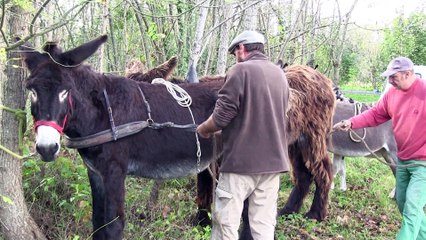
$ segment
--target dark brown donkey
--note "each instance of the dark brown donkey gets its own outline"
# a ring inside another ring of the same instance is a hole
[[[68,137],[67,146],[77,148],[87,168],[92,192],[93,213],[92,220],[94,230],[93,239],[122,239],[125,218],[124,214],[125,182],[126,174],[155,179],[165,179],[182,177],[199,173],[212,162],[214,145],[212,139],[200,139],[199,149],[194,131],[195,125],[201,123],[211,115],[223,81],[211,81],[194,84],[179,84],[192,98],[191,110],[193,118],[187,108],[181,107],[162,85],[135,81],[128,78],[100,73],[92,70],[90,66],[81,63],[90,56],[107,40],[107,36],[102,36],[74,49],[64,52],[55,44],[46,45],[42,53],[36,51],[28,44],[22,46],[22,55],[31,74],[26,81],[26,88],[32,93],[31,102],[31,113],[34,119],[36,135],[36,149],[44,161],[54,161],[59,152],[62,132]],[[288,129],[291,140],[289,150],[295,185],[285,206],[279,213],[286,214],[299,211],[312,183],[315,182],[316,189],[310,210],[306,213],[307,217],[322,220],[328,215],[328,196],[332,179],[331,162],[326,149],[326,138],[332,127],[332,115],[334,111],[335,98],[331,85],[331,80],[309,67],[297,65],[288,67],[287,74],[291,89],[291,107],[288,113]],[[197,157],[198,149],[202,152],[201,157]]]

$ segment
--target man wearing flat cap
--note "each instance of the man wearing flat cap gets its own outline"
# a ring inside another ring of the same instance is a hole
[[[397,57],[390,62],[386,70],[381,76],[387,77],[389,82],[392,86],[383,96],[375,106],[361,114],[336,124],[335,129],[347,131],[352,128],[352,129],[376,126],[390,120],[392,121],[392,126],[397,144],[398,152],[397,151],[398,160],[396,174],[396,201],[403,218],[402,224],[397,236],[396,240],[426,240],[426,218],[424,210],[426,203],[426,127],[425,123],[426,115],[426,81],[417,77],[413,70],[414,63],[408,58],[404,57]]]
[[[220,168],[219,181],[216,190],[214,205],[213,217],[212,239],[216,240],[229,239],[238,239],[238,230],[243,209],[243,202],[247,199],[249,204],[248,213],[251,233],[254,240],[273,240],[276,222],[278,193],[281,173],[289,171],[289,164],[287,148],[286,113],[288,107],[289,89],[288,83],[283,71],[266,57],[264,53],[265,37],[257,31],[244,31],[233,39],[228,49],[229,53],[235,56],[237,63],[230,68],[226,74],[225,83],[219,93],[215,108],[212,115],[196,129],[202,137],[210,137],[214,132],[222,130],[223,148],[223,158]]]

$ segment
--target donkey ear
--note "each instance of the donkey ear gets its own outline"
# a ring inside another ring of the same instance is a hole
[[[61,55],[60,54],[61,62],[71,64],[69,65],[74,65],[82,63],[83,61],[95,53],[100,46],[107,41],[107,35],[103,35],[82,45],[73,49],[63,53]]]
[[[48,57],[46,54],[42,54],[35,50],[33,46],[30,43],[26,42],[20,46],[19,47],[20,53],[23,58],[24,62],[29,70],[31,71],[35,69],[40,63],[42,63],[48,59]],[[14,39],[18,42],[22,40],[19,38]]]
[[[57,45],[57,42],[47,42],[43,48],[44,51],[49,53],[52,57],[55,56],[55,57],[60,55],[62,53],[62,49]]]
[[[177,58],[178,57],[174,56],[167,61],[158,66],[147,71],[145,75],[150,79],[152,80],[156,78],[162,78],[166,80],[170,78],[173,72],[177,65]]]
[[[288,67],[288,63],[286,62],[285,64],[280,58],[277,62],[277,64],[281,69],[286,70],[286,67]]]

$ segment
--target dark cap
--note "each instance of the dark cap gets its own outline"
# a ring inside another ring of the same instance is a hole
[[[259,43],[263,44],[265,43],[265,39],[263,35],[260,33],[256,31],[245,30],[233,39],[228,49],[228,52],[232,54],[237,46],[241,43],[246,44],[255,43]]]
[[[387,67],[386,71],[381,74],[382,77],[388,77],[398,72],[404,71],[413,70],[414,65],[412,61],[409,58],[405,57],[397,57],[391,61]]]

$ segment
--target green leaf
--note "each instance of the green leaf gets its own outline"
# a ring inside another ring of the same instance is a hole
[[[10,197],[2,195],[1,196],[3,201],[7,204],[13,205],[13,201]]]
[[[18,6],[24,10],[28,12],[34,11],[34,7],[32,3],[32,1],[24,0],[14,0],[13,3]]]
[[[7,57],[5,48],[0,48],[0,64],[5,64]]]

